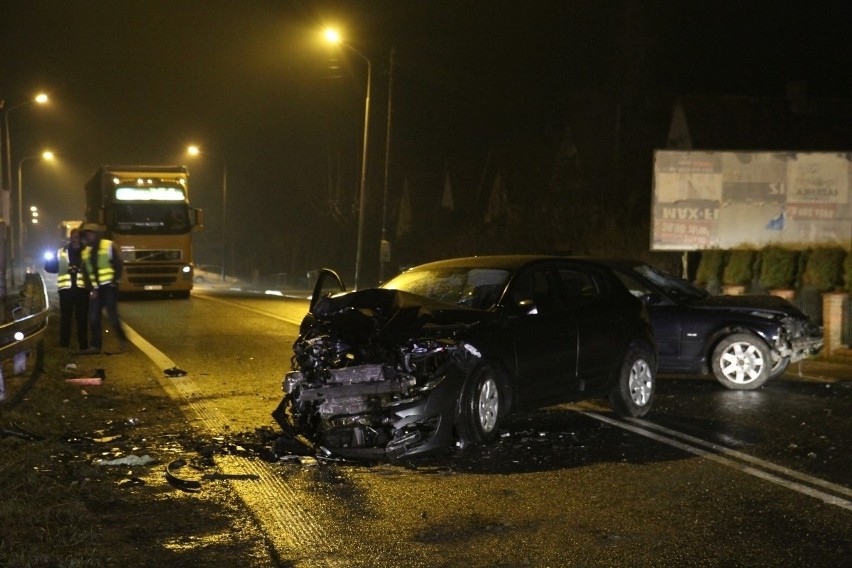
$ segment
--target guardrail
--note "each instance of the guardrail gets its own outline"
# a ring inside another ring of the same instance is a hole
[[[6,393],[2,369],[6,361],[14,359],[16,372],[24,372],[19,370],[18,358],[24,354],[35,349],[36,353],[35,365],[37,370],[42,370],[44,361],[44,336],[47,328],[49,304],[44,280],[40,274],[30,273],[25,276],[24,282],[20,290],[20,298],[15,306],[11,311],[12,321],[7,322],[0,325],[0,401],[4,400]]]

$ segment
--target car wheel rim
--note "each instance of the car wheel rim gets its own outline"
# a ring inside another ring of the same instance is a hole
[[[760,350],[753,344],[745,342],[732,343],[722,354],[720,361],[721,372],[729,382],[740,384],[747,384],[759,379],[766,363]]]
[[[647,362],[643,359],[639,359],[633,363],[630,371],[629,388],[631,397],[634,403],[639,406],[643,406],[647,404],[651,397],[653,389],[653,374]]]
[[[480,425],[484,432],[489,433],[495,428],[497,421],[499,406],[499,397],[496,383],[493,379],[489,378],[482,382],[479,392],[478,403],[478,413]]]

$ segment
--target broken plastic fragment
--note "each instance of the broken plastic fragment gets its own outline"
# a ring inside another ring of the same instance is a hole
[[[8,429],[0,427],[0,438],[4,438],[10,436],[32,441],[37,441],[44,440],[44,437],[31,433],[21,428],[13,422],[11,425],[13,429]]]
[[[77,377],[75,378],[69,378],[65,379],[66,383],[80,385],[93,386],[102,385],[104,379],[100,377]]]
[[[167,481],[173,486],[181,490],[188,492],[199,492],[201,488],[200,482],[196,480],[191,480],[177,477],[174,472],[186,465],[186,461],[182,459],[171,461],[165,468],[165,473]]]
[[[187,372],[175,366],[172,367],[164,370],[164,374],[169,377],[178,377],[187,375]]]
[[[112,460],[96,460],[95,464],[109,466],[116,466],[121,465],[132,466],[149,465],[156,462],[156,459],[147,454],[143,456],[138,456],[134,454]]]

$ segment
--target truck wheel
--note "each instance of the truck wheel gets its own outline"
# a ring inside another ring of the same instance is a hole
[[[763,385],[772,376],[772,358],[768,347],[763,340],[750,333],[735,333],[721,340],[714,350],[712,358],[712,370],[717,380],[728,389],[737,390],[754,390]]]

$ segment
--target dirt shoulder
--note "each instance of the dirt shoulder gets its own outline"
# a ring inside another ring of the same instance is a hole
[[[0,566],[33,567],[167,566],[230,565],[262,567],[279,565],[270,558],[266,542],[247,510],[235,496],[229,480],[204,481],[199,489],[182,490],[166,480],[167,465],[186,463],[175,471],[182,479],[201,480],[204,472],[215,471],[215,453],[221,450],[222,442],[197,431],[179,403],[169,397],[160,382],[160,371],[136,348],[116,355],[78,356],[58,346],[58,313],[52,312],[46,341],[44,372],[33,373],[35,356],[30,356],[27,373],[13,377],[10,363],[3,364],[7,397],[0,405],[0,486],[4,488],[0,511]],[[99,368],[106,378],[101,385],[71,384],[66,379],[96,376]]]

